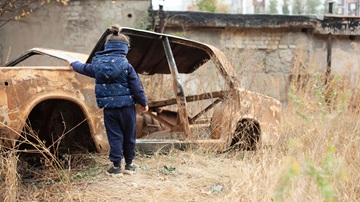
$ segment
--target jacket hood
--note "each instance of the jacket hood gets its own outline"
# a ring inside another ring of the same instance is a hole
[[[96,55],[100,54],[113,53],[117,53],[125,55],[127,55],[128,51],[129,51],[129,47],[127,43],[126,42],[118,41],[107,41],[104,46],[104,50],[102,51],[97,52]]]

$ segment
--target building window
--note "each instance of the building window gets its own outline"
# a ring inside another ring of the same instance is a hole
[[[340,15],[344,15],[344,9],[342,8],[338,8],[338,14]]]
[[[358,4],[354,3],[349,3],[348,10],[348,15],[352,16],[356,16],[357,11],[356,6]]]
[[[343,6],[344,4],[343,0],[337,0],[338,5],[339,5]]]

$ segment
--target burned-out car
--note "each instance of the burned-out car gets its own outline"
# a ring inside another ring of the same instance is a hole
[[[148,99],[149,111],[144,114],[137,113],[137,149],[147,152],[169,145],[173,145],[177,147],[194,143],[219,151],[224,151],[233,146],[249,149],[253,149],[260,145],[274,144],[278,140],[281,106],[279,101],[267,96],[246,90],[241,86],[234,70],[224,54],[219,50],[212,46],[183,38],[165,34],[129,28],[124,28],[120,31],[131,38],[131,48],[127,56],[142,81]],[[69,67],[69,62],[76,60],[84,62],[90,62],[96,51],[102,50],[109,31],[107,29],[89,55],[64,51],[38,48],[32,49],[0,68],[0,134],[2,147],[13,146],[20,143],[19,147],[31,151],[30,147],[22,141],[12,141],[26,138],[32,141],[40,141],[50,148],[66,152],[81,150],[104,152],[108,151],[108,144],[104,127],[102,110],[97,108],[94,92],[94,79],[78,74]]]

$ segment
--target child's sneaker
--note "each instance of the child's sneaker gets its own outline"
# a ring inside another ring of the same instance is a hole
[[[111,175],[114,174],[119,176],[122,175],[121,170],[121,168],[120,167],[116,167],[112,166],[107,170],[107,174]]]
[[[135,166],[132,164],[126,164],[125,166],[125,170],[123,172],[124,174],[133,175],[133,174],[135,171]]]

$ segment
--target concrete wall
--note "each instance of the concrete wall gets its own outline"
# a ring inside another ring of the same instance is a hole
[[[91,0],[72,0],[65,6],[59,3],[55,3],[46,4],[29,15],[18,21],[11,21],[0,28],[0,64],[3,64],[27,50],[34,47],[39,47],[59,49],[84,53],[88,54],[92,49],[106,28],[113,24],[117,24],[128,27],[139,27],[141,23],[147,16],[147,10],[150,5],[150,0]]]
[[[204,28],[200,29],[186,28],[178,28],[169,27],[164,30],[168,33],[178,33],[182,32],[186,37],[216,46],[226,53],[229,59],[241,77],[240,79],[247,89],[262,93],[278,99],[286,105],[289,86],[289,79],[295,67],[306,67],[307,71],[311,71],[325,74],[327,57],[327,35],[314,34],[297,29],[290,30],[286,29],[252,28],[236,28],[214,29]],[[348,36],[343,36],[333,35],[332,46],[332,74],[350,75],[354,81],[359,77],[360,63],[360,41],[359,37],[351,40]]]

